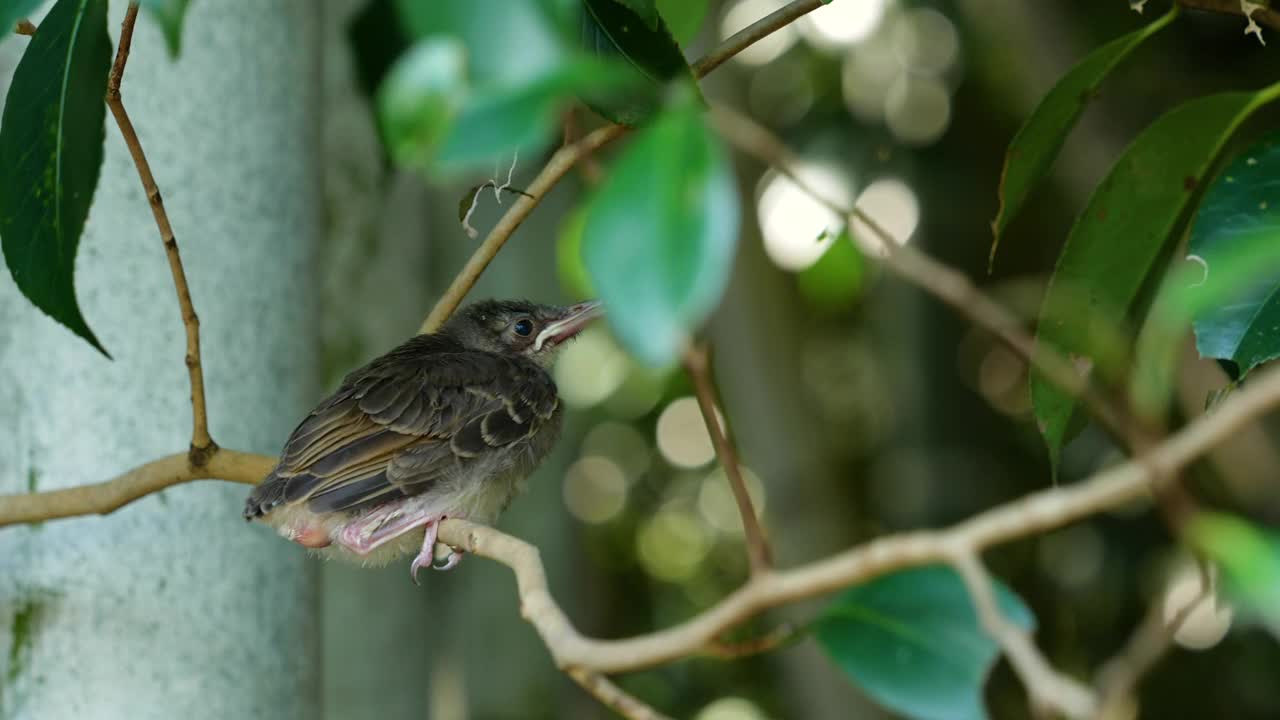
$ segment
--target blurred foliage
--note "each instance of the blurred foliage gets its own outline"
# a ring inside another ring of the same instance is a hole
[[[1223,514],[1205,513],[1196,519],[1189,532],[1194,544],[1221,568],[1223,575],[1223,587],[1227,595],[1237,601],[1242,609],[1280,638],[1280,534],[1262,529],[1238,517]]]
[[[140,0],[139,5],[146,9],[160,26],[171,58],[177,58],[180,53],[182,30],[186,13],[190,0]]]

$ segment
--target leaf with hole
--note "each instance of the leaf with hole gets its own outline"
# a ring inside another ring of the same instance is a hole
[[[107,354],[85,321],[75,297],[74,280],[76,252],[98,180],[103,153],[106,85],[111,58],[111,43],[107,31],[107,0],[59,0],[45,17],[19,63],[10,86],[0,124],[0,244],[9,270],[20,291],[37,307]]]
[[[1144,27],[1114,40],[1094,50],[1060,79],[1040,101],[1014,137],[1006,153],[999,189],[1000,209],[991,224],[994,237],[989,258],[989,269],[993,264],[1000,240],[1036,185],[1050,169],[1071,130],[1108,75],[1143,42],[1170,23],[1177,15],[1178,7],[1176,3],[1165,15]]]
[[[171,58],[178,57],[181,47],[181,37],[183,24],[190,0],[140,0],[140,5],[149,12],[161,28]]]
[[[1123,342],[1122,322],[1136,321],[1143,295],[1149,295],[1187,217],[1229,137],[1255,110],[1280,96],[1279,83],[1256,93],[1226,93],[1202,97],[1177,107],[1160,117],[1133,141],[1092,194],[1070,232],[1051,279],[1039,317],[1037,341],[1064,353],[1079,366],[1107,375],[1117,373],[1130,349]],[[1031,373],[1031,391],[1035,415],[1055,467],[1072,425],[1075,400],[1035,370]]]
[[[966,585],[958,573],[948,566],[928,566],[896,572],[854,587],[837,596],[812,627],[813,634],[832,659],[860,689],[891,710],[919,720],[977,720],[986,717],[982,696],[984,683],[999,654],[999,648],[981,626]],[[1008,620],[1029,631],[1035,628],[1035,618],[1019,597],[998,581],[993,582],[998,607]]]
[[[584,0],[586,10],[582,17],[582,42],[587,51],[605,59],[624,58],[632,77],[626,87],[606,88],[583,94],[584,101],[595,111],[613,122],[634,126],[651,116],[661,105],[663,91],[670,82],[685,79],[690,87],[696,87],[691,70],[682,52],[652,0]]]
[[[1280,134],[1275,134],[1242,152],[1222,172],[1207,190],[1191,228],[1188,253],[1202,265],[1209,276],[1214,276],[1220,258],[1246,253],[1252,237],[1268,236],[1275,245],[1280,244]],[[1242,377],[1259,364],[1280,356],[1280,273],[1272,272],[1252,283],[1228,303],[1206,308],[1194,317],[1194,326],[1197,348],[1203,357],[1231,361],[1237,369],[1236,377]]]
[[[651,366],[672,364],[697,328],[719,302],[728,281],[737,240],[740,208],[736,185],[727,154],[705,125],[699,108],[693,102],[663,112],[631,142],[589,202],[581,249],[591,284],[609,309],[608,319],[620,341],[635,356]]]

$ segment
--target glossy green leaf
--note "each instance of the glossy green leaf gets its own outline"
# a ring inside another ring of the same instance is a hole
[[[1000,208],[991,224],[994,237],[988,265],[993,265],[1000,239],[1039,181],[1049,170],[1080,115],[1096,95],[1099,87],[1106,77],[1145,40],[1170,23],[1178,12],[1176,2],[1167,14],[1146,26],[1097,48],[1075,66],[1044,96],[1012,140],[1006,154],[999,190]]]
[[[1221,569],[1223,590],[1245,611],[1246,616],[1262,623],[1280,638],[1280,534],[1274,530],[1264,529],[1236,516],[1217,513],[1202,513],[1189,524],[1188,535],[1192,543]]]
[[[1071,230],[1055,270],[1040,313],[1037,338],[1083,366],[1105,369],[1114,366],[1116,356],[1125,352],[1105,341],[1114,334],[1111,328],[1132,314],[1143,288],[1160,269],[1160,259],[1168,257],[1178,231],[1233,131],[1256,109],[1280,95],[1280,84],[1256,93],[1225,93],[1193,100],[1162,115],[1129,146],[1094,192]],[[1075,401],[1036,371],[1031,372],[1031,392],[1035,414],[1055,466],[1070,429]]]
[[[1280,176],[1280,132],[1238,155],[1207,190],[1191,229],[1188,253],[1204,265],[1211,276],[1216,272],[1219,258],[1239,255],[1255,235],[1267,236],[1276,245],[1280,245],[1280,194],[1277,190],[1277,180]],[[1227,303],[1208,308],[1196,315],[1194,322],[1197,348],[1202,356],[1232,361],[1242,377],[1259,364],[1280,356],[1280,273],[1270,272]]]
[[[181,47],[181,36],[184,18],[189,4],[189,0],[139,0],[141,7],[147,10],[160,26],[171,58],[175,58],[179,55]]]
[[[40,24],[14,74],[0,123],[0,243],[9,270],[21,292],[35,305],[106,354],[84,319],[75,297],[74,278],[76,252],[98,180],[103,150],[106,82],[111,58],[111,43],[107,31],[107,0],[59,0]]]
[[[587,11],[582,17],[582,42],[588,52],[605,59],[624,58],[632,77],[627,90],[621,91],[617,88],[604,88],[595,92],[583,94],[583,98],[591,108],[613,122],[634,126],[651,116],[660,107],[664,88],[674,80],[687,80],[690,87],[696,87],[691,71],[680,48],[657,10],[653,0],[583,0]]]
[[[812,305],[824,311],[838,311],[848,309],[861,297],[865,288],[868,272],[868,264],[846,229],[839,234],[817,262],[797,274],[798,287],[802,296]]]
[[[28,18],[33,12],[39,8],[43,0],[0,0],[0,43],[6,38],[15,34],[15,30],[19,21]]]
[[[981,696],[986,679],[1000,651],[982,628],[962,578],[949,566],[929,566],[893,573],[847,590],[835,599],[811,629],[824,649],[857,686],[889,709],[919,720],[975,720],[987,717]],[[997,581],[994,589],[1002,614],[1018,625],[1031,631],[1036,623],[1031,612],[1016,594]]]
[[[583,258],[593,287],[610,310],[608,319],[621,343],[633,354],[648,365],[661,366],[673,362],[692,334],[719,302],[729,278],[737,240],[740,210],[736,184],[726,152],[704,124],[700,109],[690,103],[661,113],[650,126],[636,136],[608,174],[607,179],[590,200],[583,240]]]
[[[416,44],[391,67],[377,94],[377,104],[382,133],[393,158],[401,164],[427,168],[445,136],[449,133],[469,94],[465,72],[465,50],[459,41],[450,37],[436,37]]]
[[[1173,398],[1175,375],[1183,340],[1194,317],[1197,324],[1221,321],[1224,325],[1213,330],[1220,335],[1234,327],[1244,335],[1252,334],[1274,338],[1279,321],[1269,308],[1269,294],[1276,291],[1280,270],[1280,227],[1263,224],[1251,228],[1239,223],[1233,233],[1221,235],[1223,241],[1203,250],[1207,255],[1192,255],[1172,271],[1163,284],[1140,336],[1130,392],[1136,410],[1145,418],[1158,419],[1163,417]],[[1245,317],[1233,323],[1230,316],[1238,308],[1251,309]],[[1257,322],[1271,323],[1260,327],[1249,327]],[[1216,182],[1220,183],[1228,176],[1225,172]]]
[[[656,0],[656,7],[659,14],[670,30],[675,39],[682,45],[689,43],[696,38],[706,16],[708,8],[708,0]]]
[[[470,95],[441,144],[435,160],[436,169],[447,173],[477,168],[492,169],[497,161],[508,161],[516,153],[535,149],[552,138],[560,108],[578,93],[604,88],[624,87],[628,80],[618,66],[588,58],[574,58],[546,76],[519,87],[496,87],[479,89]]]

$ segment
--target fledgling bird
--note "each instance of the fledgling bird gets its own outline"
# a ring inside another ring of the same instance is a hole
[[[549,370],[560,348],[602,312],[598,301],[562,307],[525,302],[488,300],[475,303],[457,312],[438,332],[415,337],[352,373],[299,424],[287,441],[277,467],[250,493],[244,512],[245,519],[264,521],[285,537],[306,547],[379,565],[418,549],[409,569],[414,580],[420,567],[433,566],[438,522],[451,516],[491,524],[513,497],[522,481],[547,455],[559,435],[562,410]],[[462,553],[452,549],[442,569],[455,567]]]

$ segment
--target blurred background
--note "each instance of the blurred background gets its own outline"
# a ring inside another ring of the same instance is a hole
[[[1268,50],[1242,38],[1240,17],[1191,15],[1148,43],[1110,79],[1075,131],[1053,172],[1003,242],[992,276],[985,271],[1004,149],[1039,97],[1087,51],[1154,18],[1162,5],[1139,17],[1124,3],[837,0],[741,54],[701,83],[708,100],[751,115],[800,152],[804,176],[836,198],[856,203],[899,237],[967,273],[1008,305],[1031,318],[1073,216],[1123,146],[1160,111],[1210,91],[1256,88],[1274,78]],[[745,222],[731,287],[707,329],[726,417],[780,565],[793,566],[890,532],[946,525],[1054,482],[1030,409],[1024,362],[914,288],[884,275],[858,244],[836,245],[837,220],[787,180],[737,156]],[[674,624],[708,607],[743,581],[747,572],[742,525],[682,373],[641,369],[597,326],[566,351],[554,374],[569,411],[564,438],[499,524],[541,548],[554,594],[582,632],[620,638]],[[410,336],[476,244],[458,225],[458,200],[474,182],[439,185],[388,164],[360,69],[377,50],[397,43],[362,0],[324,0],[297,29],[308,36],[293,51],[317,57],[314,142],[321,193],[310,315],[320,348],[313,378],[297,409],[336,386],[343,374]],[[307,561],[303,572],[317,580],[320,707],[325,718],[488,720],[609,717],[609,713],[553,667],[544,645],[520,618],[509,570],[474,557],[415,588],[399,563],[381,570]],[[1151,604],[1161,604],[1169,579],[1190,571],[1156,514],[1141,506],[1000,548],[987,556],[994,571],[1028,601],[1039,620],[1038,641],[1057,667],[1084,676],[1117,651]],[[860,694],[809,639],[737,662],[696,658],[618,678],[623,687],[674,717],[713,720],[893,717]],[[1229,612],[1194,616],[1172,652],[1141,685],[1142,718],[1280,717],[1280,647],[1259,630],[1229,630]],[[592,180],[590,168],[567,177],[521,227],[470,296],[570,301],[583,292],[572,252],[582,229],[576,210]],[[1254,430],[1196,469],[1191,480],[1214,502],[1280,521],[1275,454],[1264,432]],[[781,0],[710,0],[684,45],[690,59],[780,6]],[[1058,482],[1071,483],[1122,457],[1103,434],[1088,430],[1067,451]],[[997,718],[1028,717],[1026,694],[1003,662],[987,687],[988,706]],[[1182,384],[1186,415],[1199,414],[1207,391],[1226,382],[1216,367],[1189,355]],[[245,12],[195,0],[188,21],[188,42]],[[742,630],[745,638],[812,617],[821,600],[771,612]],[[484,233],[504,210],[486,193],[470,222]],[[520,157],[513,186],[529,181],[545,157]],[[284,417],[257,444],[274,453],[290,428]],[[9,77],[19,48],[2,47],[0,77]],[[139,53],[159,36],[139,25]],[[578,124],[599,122],[581,109]]]

